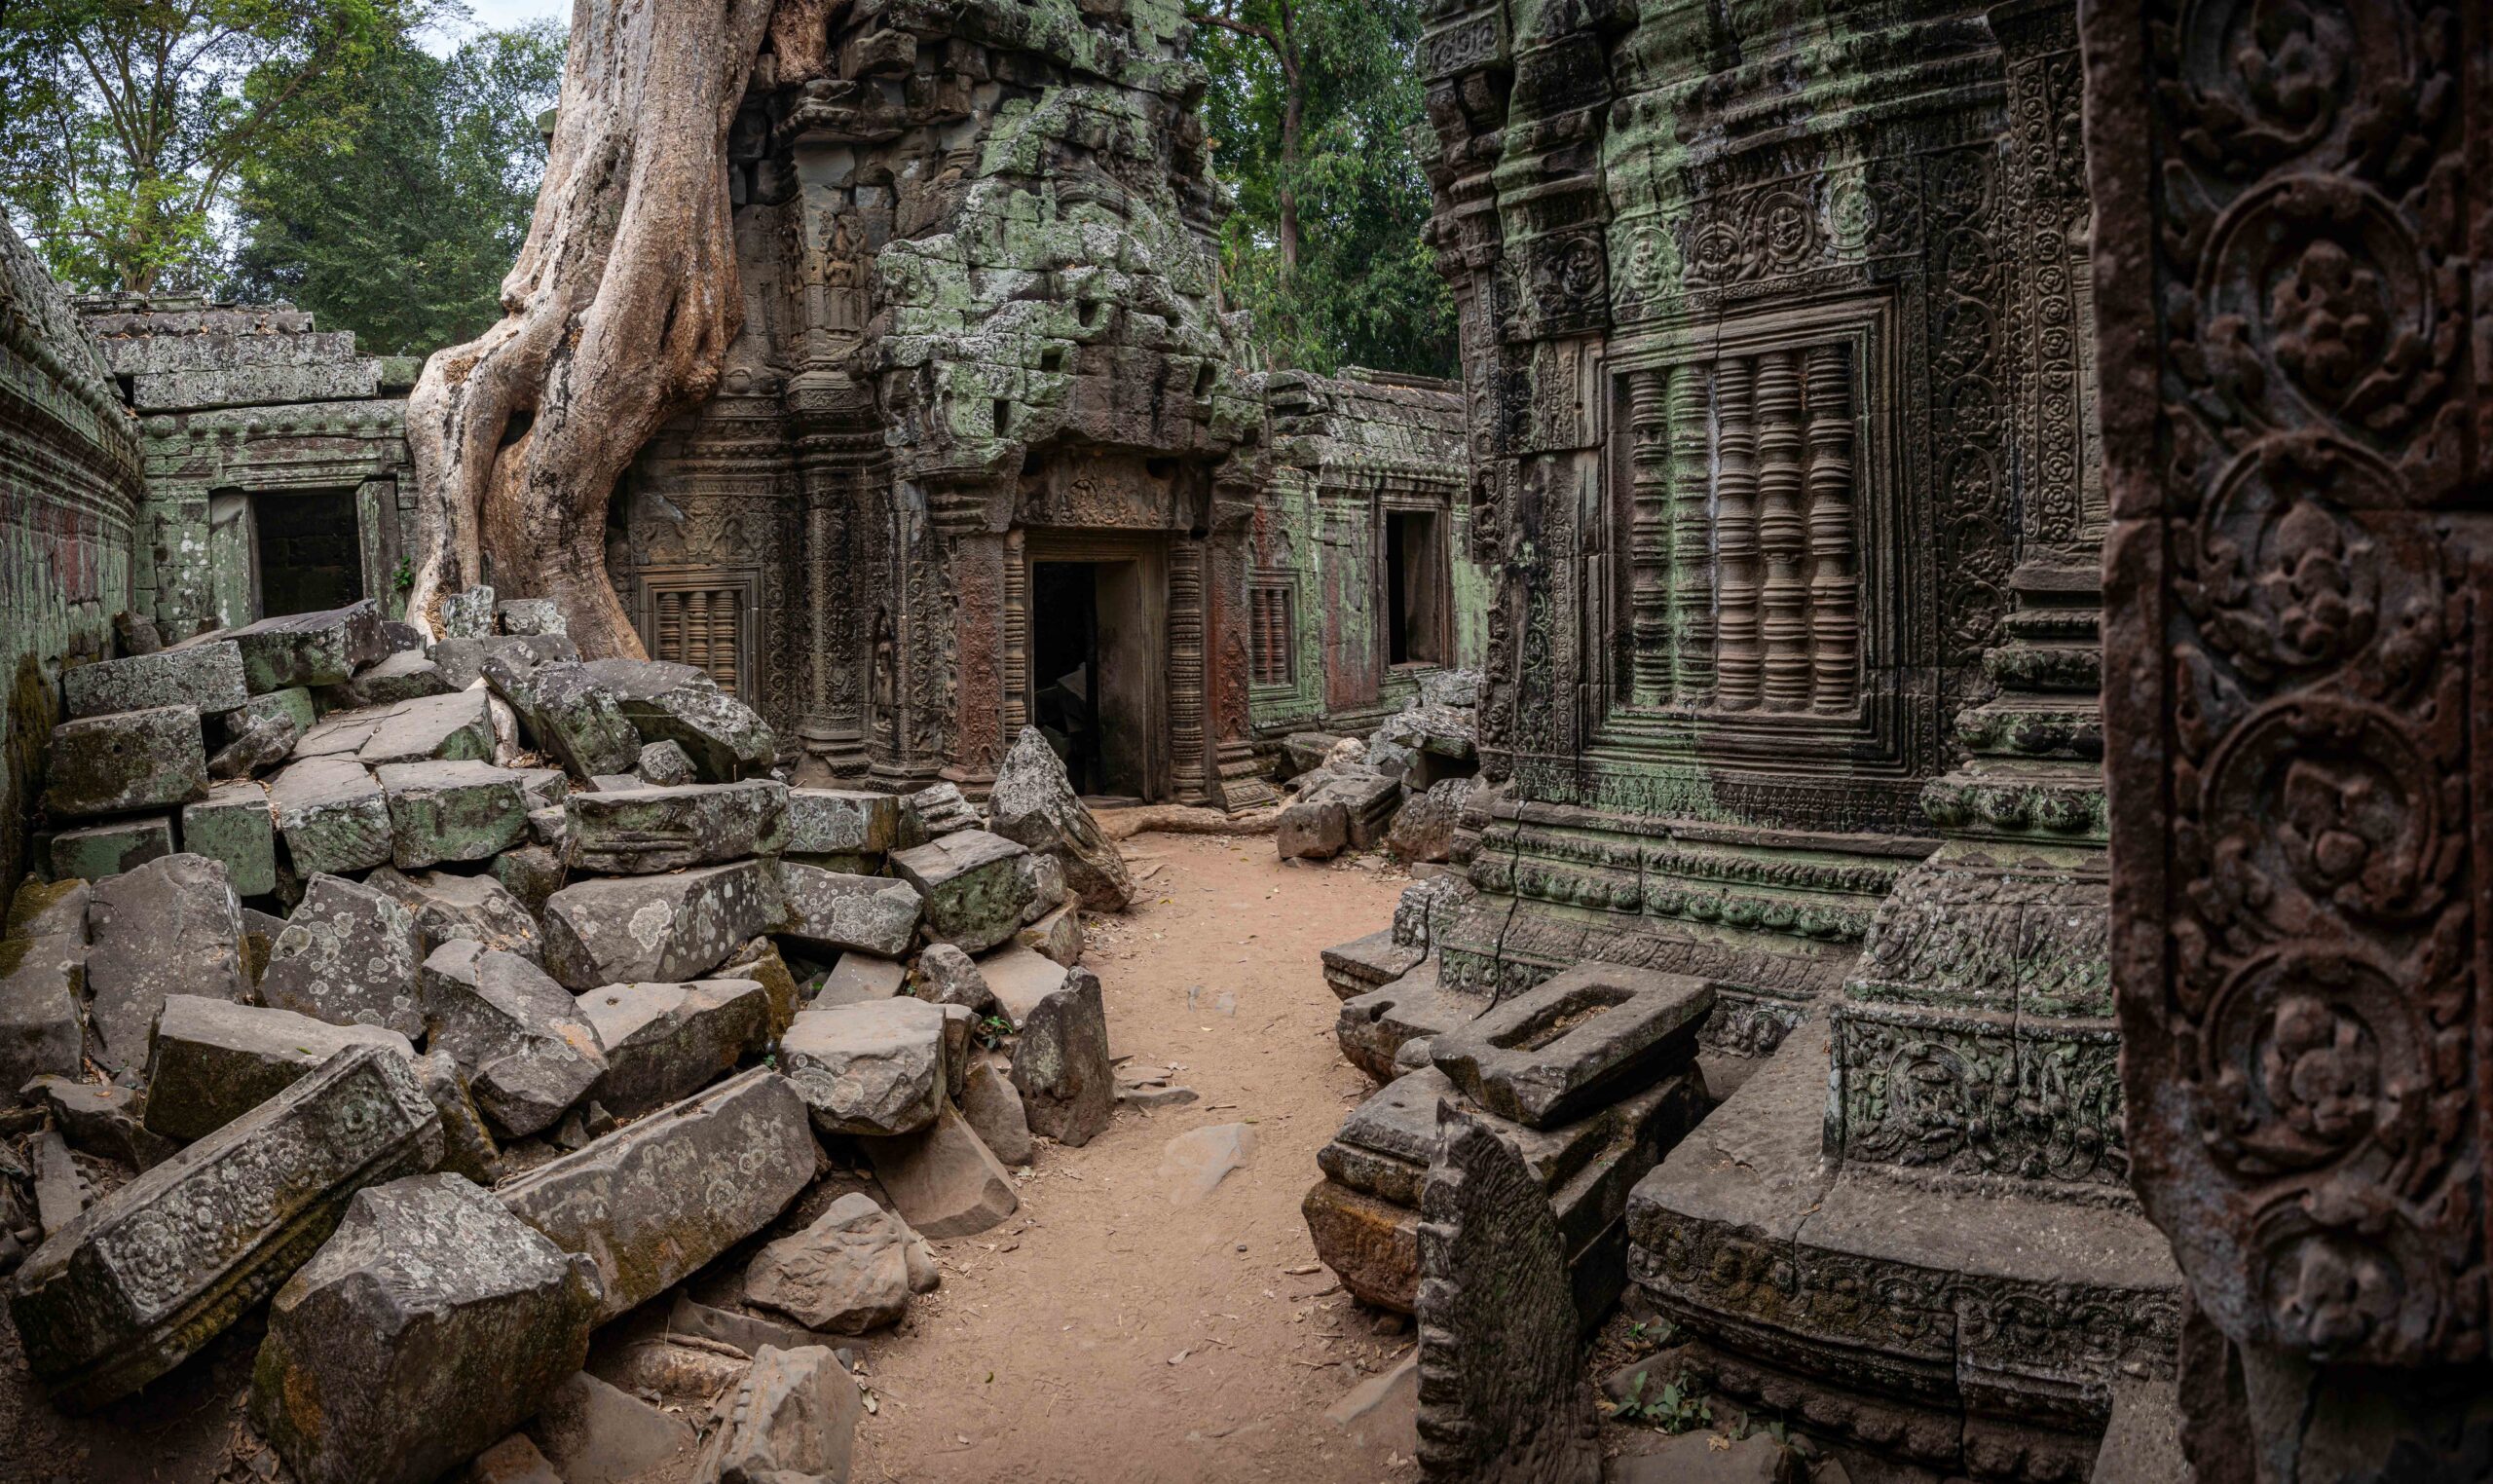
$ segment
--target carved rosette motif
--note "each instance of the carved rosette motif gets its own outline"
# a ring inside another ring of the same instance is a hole
[[[2481,827],[2474,815],[2483,642],[2472,629],[2485,579],[2468,556],[2486,486],[2470,332],[2471,218],[2483,190],[2466,174],[2471,96],[2461,6],[2385,1],[2211,0],[2112,7],[2090,22],[2090,60],[2104,84],[2145,76],[2143,121],[2094,120],[2099,204],[2140,231],[2135,258],[2103,274],[2106,345],[2153,363],[2105,417],[2119,527],[2109,584],[2116,946],[2142,1198],[2175,1242],[2202,1305],[2235,1341],[2330,1359],[2410,1366],[2485,1355],[2482,1078]]]

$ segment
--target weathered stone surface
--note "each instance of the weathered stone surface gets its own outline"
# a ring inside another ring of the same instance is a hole
[[[1345,1058],[1381,1085],[1400,1076],[1399,1062],[1406,1048],[1416,1045],[1433,1052],[1433,1038],[1468,1024],[1489,1008],[1489,995],[1444,985],[1436,959],[1431,957],[1390,984],[1344,1001],[1336,1024],[1336,1039]]]
[[[391,762],[377,769],[377,779],[386,795],[391,829],[392,864],[402,871],[444,862],[485,861],[525,837],[528,804],[519,775],[482,761]]]
[[[465,1484],[568,1484],[526,1433],[513,1433],[476,1456],[462,1478]]]
[[[482,674],[493,690],[511,706],[536,745],[579,779],[621,772],[636,766],[643,745],[639,732],[622,713],[615,693],[593,677],[576,660],[529,665],[502,655],[485,661]]]
[[[908,967],[897,961],[862,952],[843,953],[816,990],[811,1005],[827,1008],[837,1005],[888,998],[904,991]]]
[[[991,1012],[996,1002],[975,961],[957,947],[948,944],[936,944],[921,952],[912,971],[912,991],[916,997],[938,1005],[959,1005],[982,1015]]]
[[[117,713],[62,723],[51,730],[45,806],[57,819],[82,819],[176,805],[206,797],[209,783],[200,714],[189,706],[171,706]]]
[[[1019,1202],[1007,1170],[949,1103],[941,1104],[934,1123],[914,1133],[889,1138],[859,1139],[895,1209],[918,1234],[937,1239],[973,1235],[996,1225],[1018,1209]]]
[[[420,650],[398,651],[344,682],[320,687],[316,697],[322,712],[336,712],[394,706],[402,702],[446,693],[452,688],[436,664]]]
[[[780,1043],[777,1062],[825,1132],[891,1136],[923,1129],[934,1120],[946,1096],[945,1018],[939,1007],[906,996],[800,1011]]]
[[[514,766],[509,769],[520,778],[532,819],[531,837],[535,838],[537,828],[533,818],[539,813],[550,809],[559,814],[561,806],[573,790],[570,776],[558,767],[526,767]]]
[[[1388,848],[1405,862],[1445,862],[1452,858],[1455,832],[1464,806],[1476,783],[1470,778],[1443,780],[1410,796],[1395,814],[1385,840]]]
[[[442,1120],[445,1152],[439,1168],[473,1180],[480,1185],[490,1186],[501,1176],[500,1149],[469,1093],[455,1059],[445,1052],[435,1051],[412,1060],[420,1081]]]
[[[1030,1131],[1078,1148],[1108,1127],[1115,1106],[1115,1085],[1099,981],[1088,969],[1067,970],[1065,986],[1044,997],[1023,1020],[1013,1056],[1011,1080],[1022,1095]]]
[[[503,599],[495,605],[494,614],[502,632],[514,635],[567,635],[567,621],[558,604],[553,599],[540,598]]]
[[[50,858],[54,874],[60,878],[98,881],[173,853],[174,835],[171,816],[158,814],[113,819],[59,832],[51,838]]]
[[[489,585],[479,584],[461,591],[442,594],[437,614],[444,638],[468,639],[486,636],[495,631],[494,616],[495,590]]]
[[[651,660],[600,659],[585,666],[591,676],[614,690],[622,711],[647,741],[672,740],[681,745],[707,781],[726,782],[763,772],[775,762],[777,743],[768,725],[750,708],[724,692],[707,674],[691,666]]]
[[[1427,955],[1424,947],[1401,945],[1390,928],[1321,950],[1321,960],[1327,984],[1345,1001],[1397,981],[1417,967]]]
[[[1135,895],[1135,883],[1115,843],[1107,838],[1074,791],[1062,762],[1036,727],[1024,726],[999,768],[987,802],[991,830],[1001,836],[1056,858],[1063,869],[1066,886],[1098,910],[1121,911]]]
[[[514,952],[535,962],[541,959],[541,944],[537,921],[520,899],[492,875],[465,875],[443,871],[426,871],[411,875],[384,867],[367,875],[364,885],[389,895],[414,913],[426,953],[455,940],[471,940],[486,947]]]
[[[895,871],[924,897],[925,929],[930,940],[951,943],[975,954],[1002,943],[1023,925],[1023,913],[1030,899],[1031,887],[1016,867],[1016,859],[1025,852],[1023,846],[982,830],[961,830],[890,856]]]
[[[788,798],[786,849],[793,854],[835,854],[880,855],[896,848],[900,827],[900,802],[896,796],[830,789],[791,789]]]
[[[1033,1161],[1035,1150],[1021,1094],[1013,1087],[1008,1077],[983,1058],[969,1064],[959,1104],[964,1118],[981,1141],[1005,1165],[1025,1166]]]
[[[82,1072],[85,1020],[81,1000],[88,951],[81,933],[0,940],[0,1101],[12,1100],[30,1080],[49,1073],[75,1079]]]
[[[63,1232],[73,1224],[87,1206],[92,1190],[77,1166],[63,1135],[56,1130],[42,1130],[31,1140],[32,1179],[36,1225],[46,1238]]]
[[[582,1362],[601,1295],[594,1263],[564,1252],[511,1216],[493,1197],[464,1177],[444,1173],[407,1178],[356,1192],[330,1241],[276,1293],[254,1371],[250,1416],[303,1484],[425,1484],[507,1433]]]
[[[527,1429],[565,1484],[625,1484],[648,1478],[694,1452],[698,1435],[686,1421],[622,1391],[583,1370],[564,1380],[553,1390]]]
[[[83,945],[89,942],[88,916],[93,891],[85,879],[59,879],[45,883],[30,876],[19,883],[9,906],[2,937],[13,939],[43,937],[66,933]]]
[[[914,940],[924,904],[919,891],[907,880],[845,873],[787,861],[780,868],[786,909],[776,931],[814,950],[854,951],[894,959],[906,953]]]
[[[248,779],[279,765],[291,756],[306,729],[289,711],[235,712],[228,717],[223,745],[209,757],[207,768],[210,779],[219,781]],[[274,694],[302,695],[307,692],[295,689]]]
[[[96,1037],[95,1059],[111,1072],[139,1068],[145,1058],[150,1028],[167,994],[197,994],[236,1001],[246,998],[242,975],[241,907],[220,864],[198,855],[178,854],[156,860],[94,886],[88,923],[93,940],[86,970],[89,1014]]]
[[[779,1481],[817,1480],[830,1484],[848,1484],[855,1429],[863,1407],[856,1383],[828,1347],[813,1346],[791,1350],[763,1347],[726,1403],[724,1423],[704,1453],[694,1475],[699,1484],[775,1484]]]
[[[232,641],[219,639],[196,642],[143,655],[64,667],[60,679],[63,710],[70,719],[170,706],[187,706],[206,717],[242,707],[248,697],[241,649]]]
[[[107,1196],[27,1258],[10,1294],[12,1315],[35,1378],[63,1405],[89,1408],[127,1394],[180,1362],[277,1287],[325,1241],[356,1189],[431,1169],[442,1155],[439,1120],[403,1056],[377,1047],[347,1049],[277,1096]]]
[[[578,648],[567,637],[555,635],[488,635],[473,638],[441,640],[432,645],[428,653],[439,669],[446,683],[455,689],[465,689],[484,676],[486,664],[498,659],[523,668],[579,661]]]
[[[771,1014],[770,999],[761,983],[752,980],[726,979],[681,983],[646,982],[609,985],[580,994],[576,1003],[598,1036],[609,1065],[588,1094],[614,1116],[626,1118],[688,1095],[729,1070],[748,1054],[758,1054],[767,1047]]]
[[[207,724],[211,736],[220,734],[230,742],[245,727],[271,716],[280,719],[290,735],[298,738],[316,724],[318,713],[310,689],[296,686],[251,695],[242,704]]]
[[[645,744],[640,751],[633,770],[643,781],[654,787],[675,787],[695,784],[698,780],[698,774],[689,758],[678,743],[668,740]]]
[[[1303,796],[1284,807],[1276,828],[1276,846],[1281,859],[1331,859],[1350,844],[1349,811],[1345,802],[1320,790],[1313,797]]]
[[[1079,963],[1085,946],[1085,937],[1080,912],[1081,904],[1076,898],[1030,922],[1016,935],[1016,942],[1065,967],[1071,967]]]
[[[257,988],[262,1003],[337,1024],[360,1023],[386,1025],[411,1036],[422,1033],[423,1014],[417,999],[417,974],[426,952],[415,915],[386,893],[341,876],[318,873],[307,883],[304,898],[275,941]]]
[[[762,984],[767,1003],[766,1040],[773,1043],[783,1034],[800,1006],[798,984],[775,943],[765,937],[756,937],[725,961],[715,977],[720,979],[750,980]]]
[[[468,1079],[470,1093],[484,1112],[508,1133],[523,1135],[550,1127],[609,1070],[602,1044],[575,998],[521,955],[484,948],[470,940],[455,940],[434,950],[422,965],[422,997],[429,1049],[449,1053]]]
[[[896,836],[896,848],[914,848],[957,831],[980,829],[982,824],[979,813],[967,800],[956,784],[945,782],[898,798],[899,833]]]
[[[1019,1030],[1045,998],[1068,986],[1072,968],[1018,943],[978,962],[983,981],[1001,1014]]]
[[[573,795],[566,801],[565,838],[572,870],[607,873],[651,873],[778,852],[784,841],[785,786],[768,779],[724,784],[651,787],[620,794],[591,793]]]
[[[471,688],[401,701],[380,716],[356,754],[357,761],[376,768],[384,764],[430,761],[490,761],[495,754],[496,738],[486,692]]]
[[[178,1152],[179,1144],[152,1132],[143,1126],[143,1096],[135,1090],[116,1083],[80,1081],[65,1075],[39,1075],[20,1087],[19,1099],[48,1112],[71,1148],[144,1171]]]
[[[556,851],[542,844],[532,843],[513,847],[495,857],[491,867],[492,875],[534,915],[540,918],[553,895],[564,887],[569,876]]]
[[[347,681],[359,669],[381,662],[391,651],[376,603],[368,598],[338,610],[275,616],[225,632],[220,638],[239,646],[247,687],[254,694],[297,686],[328,686]]]
[[[1695,978],[1589,962],[1565,972],[1432,1041],[1435,1063],[1486,1110],[1537,1130],[1570,1122],[1693,1056],[1697,1031],[1714,1006],[1712,986]]]
[[[767,1068],[753,1068],[695,1096],[673,1104],[497,1189],[496,1195],[521,1219],[549,1237],[560,1247],[595,1257],[605,1282],[605,1317],[620,1315],[661,1292],[773,1219],[814,1177],[818,1154],[804,1104],[787,1080]]]
[[[766,1244],[744,1271],[744,1291],[747,1301],[788,1314],[813,1330],[858,1335],[900,1320],[912,1292],[935,1286],[938,1273],[922,1240],[902,1221],[862,1193],[841,1195],[805,1231]]]
[[[1030,900],[1022,910],[1024,925],[1056,909],[1072,896],[1065,882],[1064,869],[1055,856],[1033,852],[1019,858],[1015,864],[1029,887]]]
[[[185,1141],[201,1138],[233,1122],[315,1071],[342,1050],[360,1045],[378,1046],[413,1060],[414,1051],[407,1037],[394,1030],[368,1024],[334,1024],[292,1012],[190,995],[170,995],[157,1020],[146,1069],[145,1128],[157,1134]]]
[[[750,860],[660,876],[599,879],[571,883],[548,899],[543,921],[546,968],[567,986],[579,990],[634,980],[683,981],[702,976],[750,939],[770,929],[781,909],[776,864]]]
[[[1248,1125],[1234,1122],[1198,1128],[1170,1139],[1165,1146],[1158,1176],[1172,1205],[1189,1206],[1209,1197],[1229,1174],[1250,1163],[1255,1145],[1254,1131]]]
[[[1284,740],[1282,752],[1286,763],[1285,774],[1291,776],[1305,773],[1325,765],[1333,751],[1346,739],[1334,733],[1316,731],[1290,732]]]
[[[1441,1117],[1441,1154],[1429,1174],[1419,1234],[1419,1428],[1423,1465],[1433,1476],[1538,1484],[1597,1484],[1603,1473],[1591,1395],[1581,1365],[1579,1323],[1565,1251],[1541,1183],[1514,1150],[1480,1119],[1449,1109]]]
[[[215,786],[206,799],[186,805],[182,813],[182,841],[187,851],[220,861],[226,867],[229,881],[239,896],[255,897],[275,891],[277,880],[276,829],[267,790],[258,783],[243,781]]]
[[[387,795],[367,768],[348,758],[321,757],[298,761],[275,776],[268,796],[292,867],[301,875],[362,871],[391,862],[392,849],[391,822]]]

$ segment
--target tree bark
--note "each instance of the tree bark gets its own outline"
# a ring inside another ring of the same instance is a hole
[[[774,8],[774,0],[578,0],[566,59],[558,120],[529,237],[501,291],[504,317],[476,340],[432,354],[407,406],[408,434],[418,486],[417,550],[408,617],[432,631],[438,599],[487,577],[506,594],[554,599],[584,655],[641,655],[644,649],[608,578],[604,553],[607,507],[618,476],[661,424],[710,395],[742,315],[732,241],[726,140]]]

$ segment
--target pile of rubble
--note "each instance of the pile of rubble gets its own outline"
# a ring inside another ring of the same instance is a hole
[[[1280,758],[1284,788],[1293,796],[1277,822],[1277,845],[1282,858],[1330,859],[1346,850],[1388,849],[1406,862],[1443,863],[1453,858],[1457,823],[1477,783],[1476,708],[1481,679],[1477,672],[1447,670],[1422,676],[1419,698],[1364,739],[1313,731],[1288,735]]]
[[[454,597],[440,641],[384,620],[372,604],[272,619],[66,671],[38,843],[49,869],[16,894],[0,959],[0,1265],[27,1366],[59,1406],[90,1409],[146,1386],[254,1311],[265,1311],[250,1420],[302,1482],[429,1479],[472,1457],[480,1478],[615,1477],[697,1450],[693,1478],[844,1477],[859,1389],[831,1337],[893,1324],[938,1278],[928,1243],[1003,1221],[1037,1135],[1078,1146],[1106,1127],[1117,1095],[1098,980],[1081,967],[1081,909],[1120,909],[1134,885],[1038,733],[1025,730],[995,782],[988,824],[949,785],[903,797],[787,786],[762,719],[689,665],[578,658],[551,604]]]

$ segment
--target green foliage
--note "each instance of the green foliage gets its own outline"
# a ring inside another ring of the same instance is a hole
[[[1628,1397],[1612,1407],[1612,1416],[1622,1423],[1642,1423],[1675,1434],[1713,1425],[1711,1406],[1692,1390],[1685,1390],[1678,1382],[1664,1385],[1657,1395],[1648,1397],[1645,1392],[1650,1372],[1639,1371],[1631,1384]]]
[[[242,231],[233,285],[238,298],[287,299],[315,312],[324,328],[355,330],[363,350],[420,353],[472,338],[500,317],[499,287],[525,239],[547,151],[536,121],[558,93],[565,41],[561,28],[542,23],[474,36],[444,59],[401,40],[383,50],[370,72],[370,106],[350,131],[257,156],[245,166],[239,203]]]
[[[366,110],[364,79],[382,49],[429,18],[432,0],[10,0],[0,7],[0,200],[64,284],[76,290],[205,289],[220,269],[220,228],[240,168],[251,156],[305,148],[351,133]]]
[[[1421,8],[1417,0],[1216,0],[1197,12],[1193,54],[1212,79],[1204,106],[1217,171],[1234,191],[1238,207],[1223,227],[1224,269],[1232,301],[1253,313],[1256,339],[1276,363],[1329,373],[1344,363],[1441,377],[1459,374],[1452,297],[1421,239],[1432,198],[1412,141],[1425,123],[1416,53]]]

